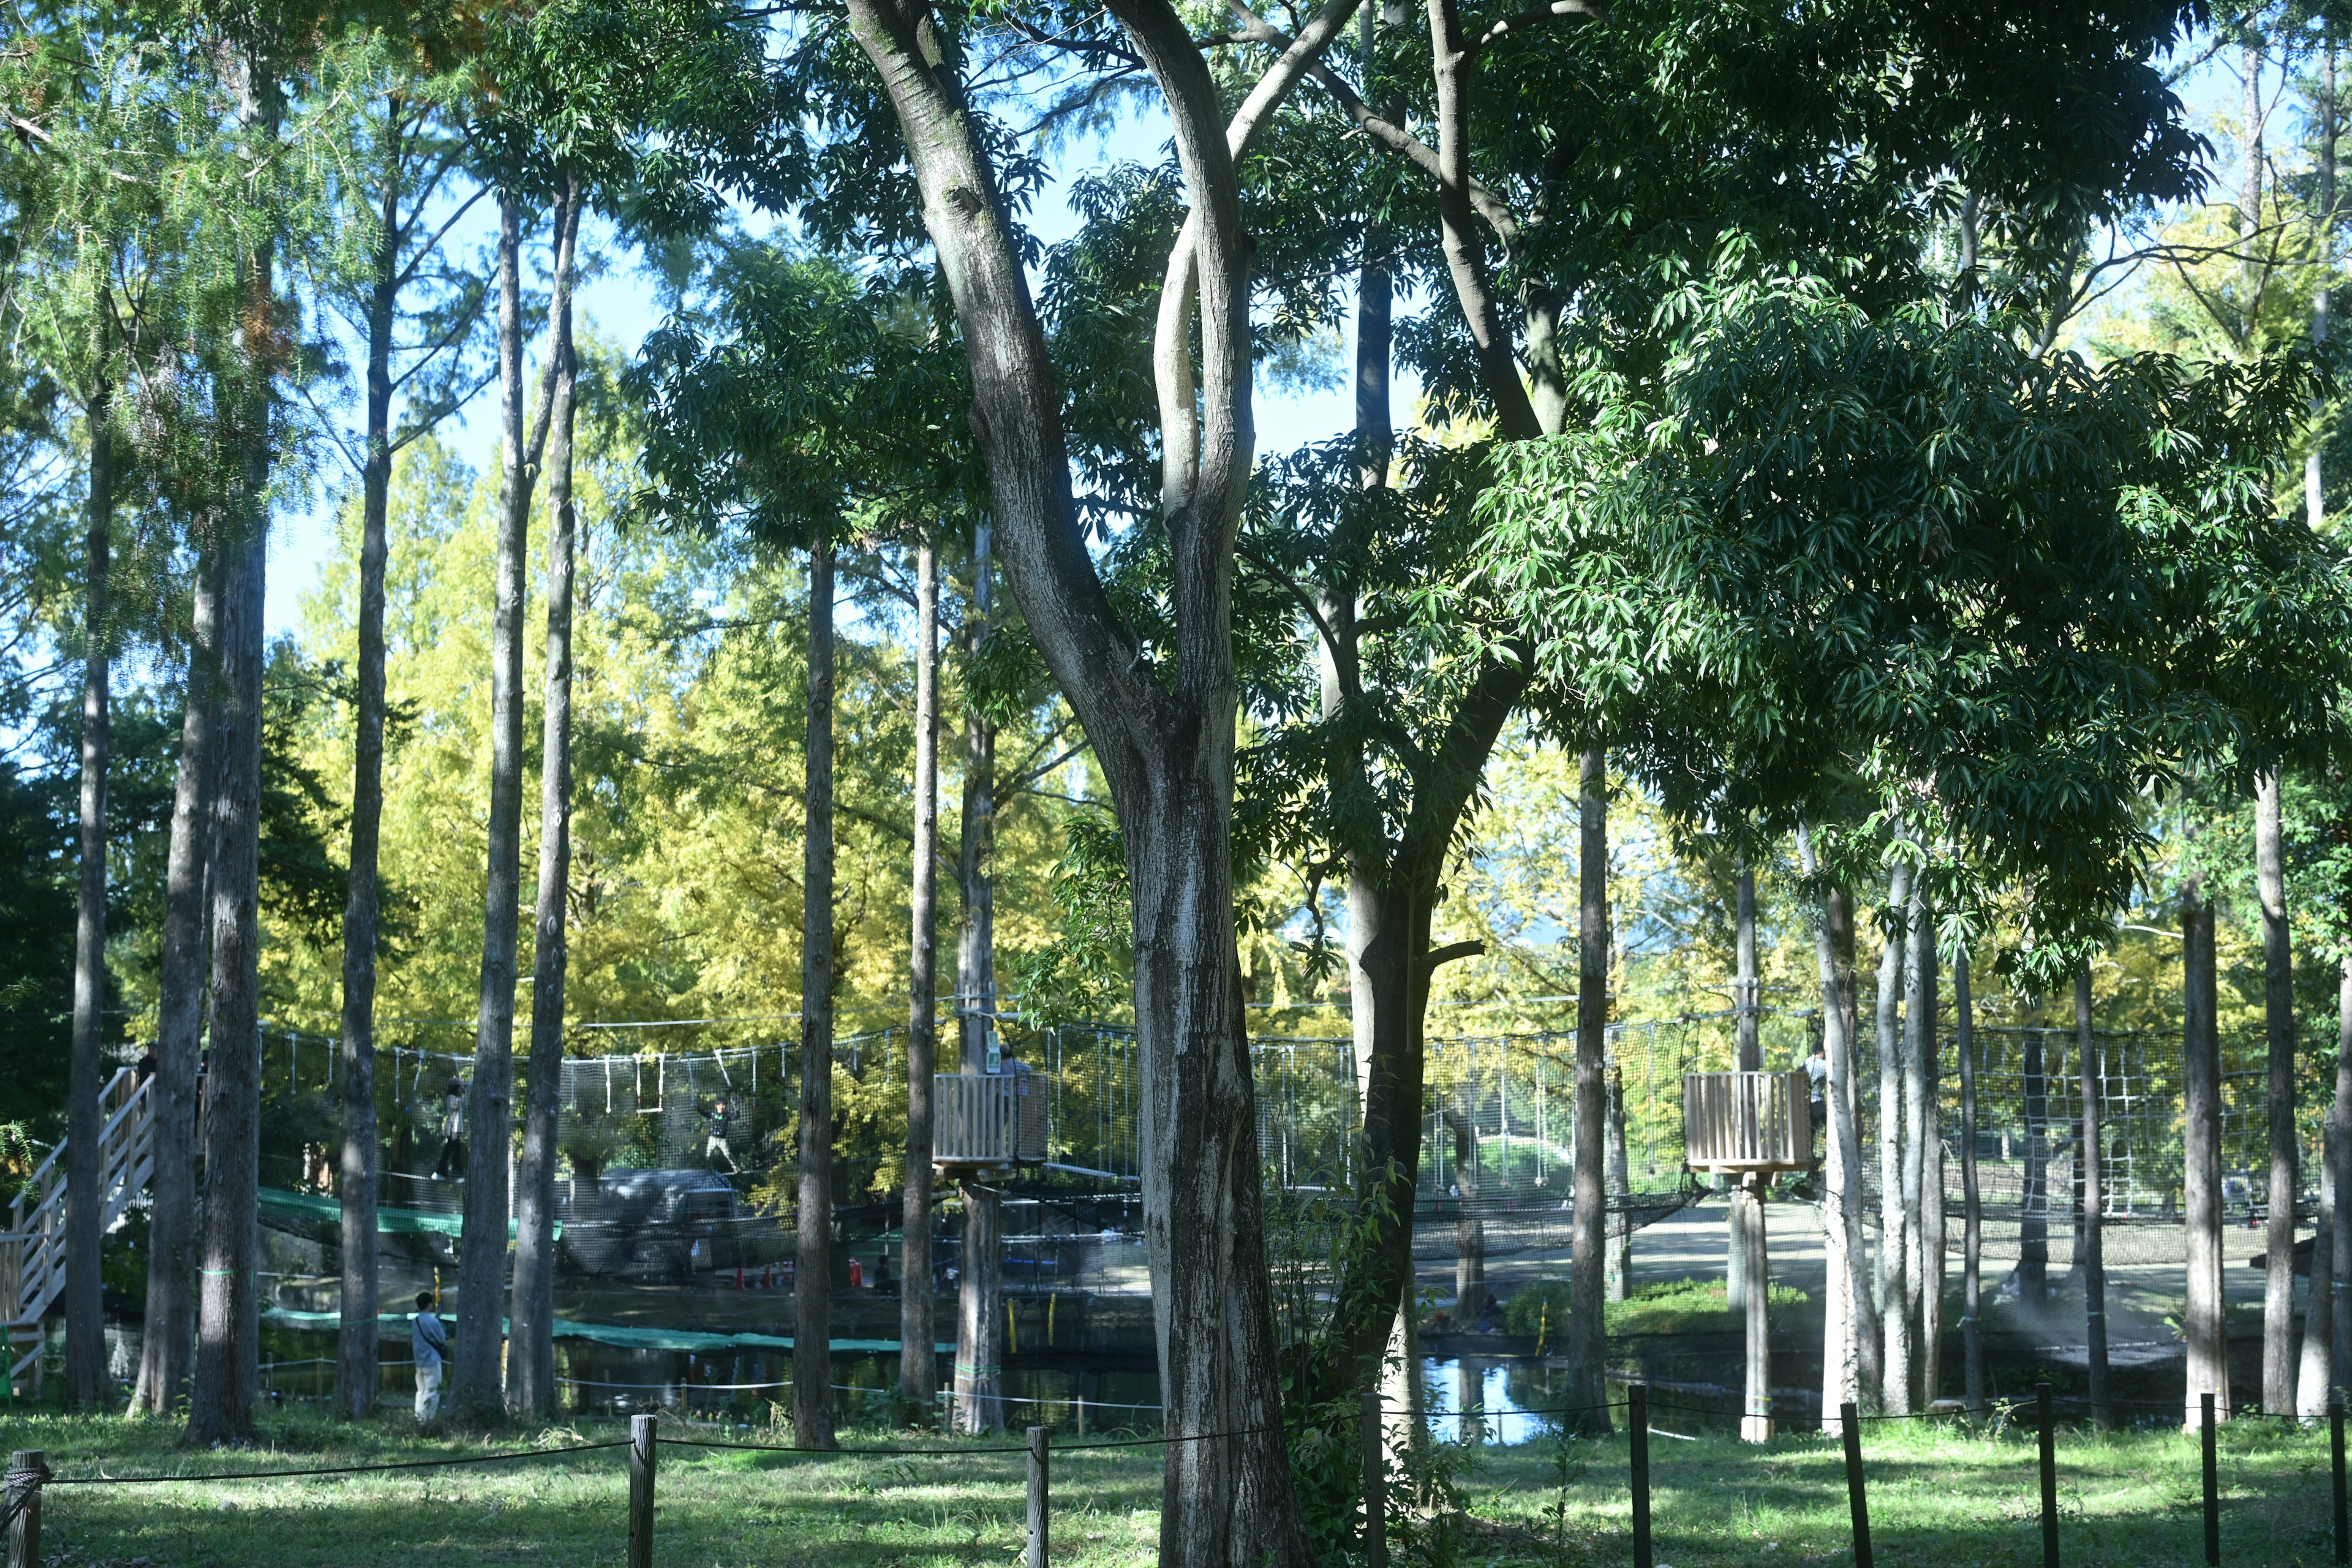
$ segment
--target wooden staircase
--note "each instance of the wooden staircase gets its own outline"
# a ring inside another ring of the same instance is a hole
[[[9,1209],[7,1231],[0,1234],[0,1367],[10,1381],[35,1367],[41,1351],[41,1319],[64,1289],[67,1234],[65,1142],[61,1140],[33,1175],[26,1192]],[[101,1093],[100,1180],[103,1198],[100,1228],[110,1228],[152,1176],[153,1163],[152,1095],[132,1068],[119,1069]],[[31,1342],[20,1356],[17,1345],[27,1331]]]

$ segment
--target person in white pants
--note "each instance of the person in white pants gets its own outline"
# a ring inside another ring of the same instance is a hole
[[[415,1300],[417,1310],[412,1321],[412,1352],[415,1373],[415,1416],[420,1425],[432,1421],[437,1415],[447,1343],[446,1328],[434,1310],[435,1298],[430,1291],[420,1292]]]

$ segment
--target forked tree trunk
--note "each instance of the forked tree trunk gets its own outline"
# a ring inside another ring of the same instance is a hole
[[[80,751],[79,868],[67,1147],[66,1362],[68,1403],[73,1406],[110,1405],[105,1344],[100,1252],[104,1203],[100,1169],[102,1042],[106,974],[107,777],[110,757],[109,576],[114,473],[110,391],[102,378],[88,405],[89,448],[86,548],[84,672]]]
[[[2082,1127],[2079,1158],[2082,1175],[2082,1252],[2079,1259],[2084,1279],[2088,1390],[2094,1423],[2101,1431],[2113,1428],[2104,1262],[2102,1116],[2104,1088],[2093,1027],[2092,977],[2088,960],[2075,975],[2074,991],[2077,1052],[2080,1065]]]
[[[1823,1423],[1826,1430],[1839,1430],[1843,1403],[1874,1407],[1878,1396],[1875,1360],[1876,1326],[1862,1217],[1864,1159],[1856,1120],[1849,970],[1841,963],[1841,921],[1850,929],[1850,905],[1835,889],[1827,890],[1815,936],[1817,967],[1822,988],[1824,1047],[1830,1076],[1825,1096],[1829,1119],[1823,1221],[1829,1301],[1824,1324]],[[1821,875],[1809,828],[1801,826],[1797,839],[1801,865],[1808,879]]]
[[[936,1069],[936,1006],[938,814],[938,557],[936,531],[926,528],[916,541],[917,581],[914,793],[909,899],[911,933],[909,967],[908,1105],[902,1218],[899,1389],[907,1416],[927,1424],[934,1414],[938,1387],[932,1251],[933,1152],[932,1075]]]
[[[368,315],[366,437],[358,579],[357,649],[351,849],[343,935],[341,1034],[342,1133],[339,1169],[341,1270],[338,1384],[342,1411],[357,1420],[373,1415],[378,1393],[378,1135],[374,1089],[374,1004],[380,911],[378,878],[382,806],[386,656],[384,621],[388,500],[391,475],[390,412],[394,391],[390,369],[398,289],[400,177],[398,100],[394,100],[385,117],[394,152],[385,160],[384,190]]]
[[[2267,1058],[2268,1215],[2263,1350],[2263,1401],[2265,1413],[2284,1415],[2294,1410],[2295,1376],[2294,1251],[2296,1198],[2301,1187],[2295,1123],[2295,1027],[2289,921],[2284,900],[2281,776],[2275,770],[2258,782],[2255,819],[2256,881],[2263,939]]]
[[[1982,1216],[1978,1166],[1978,1108],[1973,1009],[1968,951],[1964,945],[1955,956],[1953,975],[1961,1100],[1961,1151],[1963,1201],[1963,1292],[1962,1315],[1965,1395],[1969,1413],[1980,1416],[1986,1408],[1985,1371],[1980,1327]]]
[[[504,473],[499,501],[491,649],[490,787],[488,811],[484,930],[471,1081],[467,1100],[467,1134],[457,1322],[451,1336],[448,1401],[462,1416],[488,1420],[502,1407],[500,1353],[508,1246],[512,1037],[516,984],[524,699],[522,687],[527,539],[534,455],[526,451],[520,271],[521,215],[510,192],[499,192],[499,324]]]
[[[2192,1432],[2201,1425],[2200,1395],[2213,1393],[2218,1418],[2226,1418],[2230,1405],[2228,1352],[2222,1285],[2220,1144],[2220,1080],[2214,907],[2193,882],[2184,894],[2183,1069],[2185,1114],[2183,1184],[2188,1237],[2184,1338],[2188,1342],[2185,1421]]]
[[[258,1373],[257,1207],[260,1045],[257,1004],[257,883],[267,539],[260,496],[266,491],[266,446],[257,462],[249,458],[242,536],[235,540],[222,605],[223,668],[215,794],[216,848],[210,911],[212,955],[208,1064],[205,1084],[201,1265],[196,1360],[186,1440],[195,1445],[243,1441],[253,1434],[252,1401]]]
[[[571,858],[574,573],[577,521],[573,500],[573,433],[578,382],[572,306],[576,242],[584,192],[578,175],[570,174],[558,201],[554,279],[548,353],[554,374],[547,453],[547,491],[550,509],[543,696],[540,858],[534,925],[534,984],[522,1144],[516,1169],[516,1235],[506,1394],[509,1413],[540,1420],[554,1414],[559,1400],[554,1355],[555,1193],[568,961],[567,900]]]
[[[198,533],[190,644],[184,690],[182,729],[167,858],[159,983],[155,1077],[152,1083],[154,1149],[147,1295],[134,1407],[158,1416],[169,1414],[186,1392],[193,1371],[197,1258],[195,1152],[197,1063],[201,1047],[206,888],[215,839],[213,805],[223,555],[220,541],[208,529]]]
[[[1570,1293],[1563,1402],[1571,1406],[1600,1405],[1605,1397],[1604,1246],[1607,1225],[1602,1136],[1606,1114],[1604,1065],[1611,942],[1607,889],[1608,856],[1605,752],[1590,744],[1581,755],[1580,798],[1579,918],[1579,988],[1572,1163]],[[1564,1416],[1569,1430],[1607,1431],[1609,1420],[1604,1411]]]
[[[1904,981],[1907,916],[1913,875],[1907,861],[1891,871],[1886,909],[1895,921],[1892,929],[1883,929],[1875,1014],[1879,1081],[1878,1137],[1881,1186],[1881,1226],[1878,1253],[1877,1303],[1882,1336],[1881,1401],[1887,1415],[1908,1415],[1914,1410],[1916,1319],[1910,1308],[1909,1266],[1915,1243],[1916,1184],[1906,1183],[1905,1092],[1906,1056],[1899,1010]]]
[[[830,1380],[830,1298],[832,1279],[833,1166],[832,1041],[834,825],[833,821],[834,565],[831,542],[818,539],[810,551],[802,988],[802,1059],[793,1302],[793,1418],[796,1446],[826,1449],[835,1446]]]

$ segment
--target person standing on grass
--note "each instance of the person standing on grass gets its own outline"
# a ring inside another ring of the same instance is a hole
[[[446,1329],[434,1310],[435,1299],[431,1291],[419,1292],[415,1300],[417,1310],[412,1321],[412,1352],[415,1374],[415,1414],[420,1426],[436,1417],[447,1345]]]

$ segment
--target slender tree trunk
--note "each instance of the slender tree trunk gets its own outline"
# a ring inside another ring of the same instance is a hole
[[[2323,350],[2329,339],[2332,310],[2332,279],[2336,172],[2336,50],[2331,26],[2323,25],[2322,66],[2323,70],[2317,158],[2317,188],[2314,221],[2316,231],[2316,286],[2314,292],[2311,341],[2314,350]],[[2315,442],[2305,462],[2305,497],[2307,526],[2316,532],[2325,526],[2326,512],[2322,443]],[[2313,411],[2315,419],[2324,412],[2325,400],[2315,398]]]
[[[2301,1187],[2295,1123],[2295,1028],[2289,922],[2284,900],[2281,775],[2274,771],[2258,782],[2256,805],[2256,876],[2264,951],[2269,1179],[2263,1354],[2263,1397],[2265,1413],[2284,1415],[2294,1409],[2295,1374],[2294,1249],[2296,1198]]]
[[[1935,914],[1923,886],[1914,886],[1906,1013],[1907,1047],[1917,1070],[1916,1152],[1919,1192],[1916,1213],[1918,1241],[1913,1290],[1916,1303],[1922,1410],[1937,1399],[1941,1384],[1947,1223],[1938,1030],[1939,972]]]
[[[1607,1113],[1604,1133],[1604,1183],[1610,1202],[1622,1205],[1630,1197],[1630,1172],[1622,1065],[1612,1056],[1604,1071]],[[1607,1300],[1619,1303],[1629,1299],[1632,1261],[1632,1229],[1629,1217],[1609,1226],[1604,1287]]]
[[[1962,1105],[1961,1152],[1963,1199],[1963,1298],[1962,1321],[1966,1400],[1971,1415],[1981,1416],[1986,1407],[1985,1371],[1981,1336],[1981,1264],[1982,1216],[1978,1165],[1978,1107],[1973,1014],[1969,954],[1964,945],[1955,956],[1953,977]]]
[[[489,1419],[501,1406],[500,1353],[509,1237],[513,1025],[517,967],[524,696],[522,689],[527,541],[535,455],[526,450],[520,284],[521,214],[510,192],[499,194],[499,324],[504,472],[498,537],[491,658],[491,778],[488,816],[484,942],[479,974],[473,1076],[467,1102],[467,1141],[457,1323],[452,1337],[448,1398],[461,1415]]]
[[[1454,1163],[1455,1234],[1454,1327],[1457,1332],[1473,1325],[1483,1309],[1486,1293],[1482,1212],[1479,1205],[1480,1164],[1476,1127],[1476,1088],[1465,1056],[1465,1079],[1442,1113],[1452,1139]]]
[[[2184,1200],[2188,1234],[2184,1337],[2187,1342],[2186,1421],[2192,1431],[2200,1424],[2200,1394],[2215,1394],[2217,1412],[2226,1415],[2230,1402],[2228,1352],[2222,1285],[2220,1145],[2220,1068],[2216,1007],[2215,911],[2201,888],[2192,883],[2184,895]]]
[[[2049,1198],[2048,1082],[2045,1068],[2045,1037],[2041,1030],[2025,1031],[2021,1052],[2021,1088],[2025,1125],[2020,1227],[2019,1300],[2038,1314],[2049,1298],[2047,1279]]]
[[[1580,800],[1579,920],[1579,992],[1572,1159],[1570,1300],[1566,1339],[1568,1377],[1560,1396],[1569,1406],[1599,1405],[1605,1394],[1604,1247],[1608,1219],[1604,1188],[1605,1047],[1611,942],[1608,900],[1608,852],[1605,752],[1592,744],[1582,754]],[[1608,1430],[1606,1411],[1562,1417],[1569,1430]]]
[[[109,577],[114,471],[110,389],[102,379],[88,406],[89,450],[85,595],[85,653],[80,754],[79,874],[67,1142],[66,1361],[68,1400],[74,1406],[110,1406],[104,1334],[100,1247],[105,1195],[100,1163],[103,1012],[106,988],[107,774],[110,758],[110,624]]]
[[[555,1414],[559,1400],[554,1352],[555,1197],[568,959],[567,898],[571,861],[574,565],[577,521],[573,500],[573,431],[578,382],[572,306],[577,235],[584,193],[578,174],[567,174],[556,210],[556,253],[548,351],[554,374],[546,469],[549,511],[546,641],[544,660],[540,858],[534,927],[534,986],[522,1146],[516,1169],[516,1236],[506,1394],[509,1413],[540,1420]]]
[[[995,1031],[992,937],[993,725],[970,708],[965,718],[964,765],[960,814],[958,973],[959,1071],[972,1076],[985,1073],[988,1043]],[[1002,1233],[999,1192],[978,1181],[963,1184],[964,1210],[959,1285],[958,1335],[953,1371],[955,1429],[969,1434],[1003,1431],[1002,1375]],[[992,532],[987,520],[976,521],[971,564],[971,598],[963,631],[967,657],[976,653],[989,632],[993,594]]]
[[[1823,1422],[1825,1430],[1841,1430],[1840,1406],[1846,1402],[1874,1408],[1878,1393],[1874,1357],[1876,1332],[1863,1222],[1863,1156],[1853,1092],[1856,1071],[1848,994],[1852,973],[1841,961],[1841,930],[1851,930],[1851,905],[1839,889],[1827,890],[1815,936],[1817,965],[1822,988],[1824,1047],[1830,1076],[1825,1094],[1829,1118],[1823,1223],[1829,1300],[1824,1327]],[[1808,828],[1801,826],[1797,838],[1801,867],[1809,879],[1822,874]]]
[[[193,1369],[198,1236],[196,1226],[197,1063],[201,1047],[206,888],[215,839],[213,804],[223,553],[218,539],[200,531],[178,762],[166,870],[156,1043],[157,1070],[150,1087],[154,1129],[148,1287],[135,1407],[158,1415],[168,1415],[185,1394]]]
[[[1002,1381],[1004,1332],[1001,1192],[978,1180],[963,1182],[962,1262],[960,1275],[958,1341],[954,1387],[956,1430],[969,1436],[1003,1433],[1005,1424]]]
[[[1735,931],[1736,973],[1734,991],[1736,1016],[1737,1069],[1743,1072],[1762,1071],[1754,871],[1743,858],[1737,870],[1735,892]],[[1748,1259],[1751,1251],[1746,1232],[1757,1217],[1754,1208],[1757,1199],[1745,1184],[1735,1184],[1729,1188],[1726,1279],[1727,1310],[1743,1310],[1746,1301]]]
[[[830,1382],[830,1318],[833,1171],[832,1042],[834,826],[833,823],[834,563],[830,542],[818,541],[810,554],[803,963],[803,1066],[796,1220],[793,1415],[796,1446],[828,1449],[835,1445]]]
[[[202,1258],[195,1366],[187,1441],[198,1445],[245,1440],[253,1433],[252,1402],[258,1372],[257,1205],[260,1047],[257,987],[257,879],[267,542],[265,490],[267,435],[258,461],[249,459],[241,536],[233,540],[221,613],[223,659],[215,791],[216,847],[211,900],[210,1044],[203,1117]]]
[[[2329,1146],[2336,1198],[2333,1230],[2330,1355],[2334,1373],[2331,1386],[2340,1388],[2352,1382],[2352,955],[2339,961],[2339,1029],[2336,1075],[2328,1120]]]
[[[2335,1368],[2330,1324],[2333,1289],[2336,1211],[2338,1200],[2335,1173],[2336,1132],[2331,1121],[2323,1125],[2319,1205],[2308,1278],[2298,1371],[2296,1414],[2308,1424],[2325,1415]]]
[[[1883,933],[1875,1012],[1879,1077],[1878,1135],[1881,1185],[1881,1228],[1877,1258],[1877,1304],[1882,1335],[1881,1398],[1887,1415],[1912,1414],[1915,1343],[1906,1267],[1912,1253],[1916,1188],[1906,1191],[1904,1140],[1906,1055],[1900,1014],[1906,942],[1899,924]],[[1913,870],[1906,861],[1891,871],[1886,908],[1900,921],[1909,903]]]
[[[388,501],[391,473],[390,412],[394,391],[390,370],[398,288],[402,109],[395,96],[387,106],[384,188],[368,317],[366,434],[356,631],[358,650],[351,849],[343,935],[341,1032],[342,1131],[339,1174],[341,1272],[338,1384],[342,1411],[358,1420],[373,1415],[378,1394],[378,1135],[374,1087],[374,1019],[386,659],[384,617]]]
[[[914,800],[909,900],[911,932],[909,970],[908,1108],[902,1226],[900,1395],[911,1420],[928,1425],[936,1407],[938,1385],[932,1252],[933,1153],[933,1074],[936,1069],[936,1002],[938,815],[938,559],[936,533],[925,529],[917,541],[917,589]]]
[[[2077,1052],[2080,1064],[2082,1114],[2081,1163],[2083,1204],[2083,1236],[2080,1261],[2083,1272],[2089,1393],[2094,1423],[2102,1431],[2114,1427],[2114,1410],[2111,1398],[2104,1261],[2103,1110],[2104,1084],[2093,1027],[2092,975],[2087,959],[2075,975],[2074,989]]]

